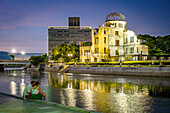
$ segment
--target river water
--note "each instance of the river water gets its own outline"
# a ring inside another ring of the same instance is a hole
[[[16,95],[21,95],[26,85],[27,85],[32,81],[40,81],[42,90],[46,92],[47,96],[47,101],[50,101],[71,106],[75,106],[80,107],[85,109],[97,111],[105,113],[143,113],[148,112],[157,113],[164,112],[162,113],[170,112],[170,78],[143,77],[126,76],[106,75],[83,74],[79,74],[67,73],[62,74],[55,72],[27,72],[20,70],[7,70],[0,73],[0,92],[9,93]]]

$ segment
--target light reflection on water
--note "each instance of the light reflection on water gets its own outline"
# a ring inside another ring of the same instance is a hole
[[[11,94],[16,95],[17,93],[17,84],[13,81],[12,80],[10,84]]]
[[[20,83],[20,92],[21,96],[23,96],[23,92],[26,86],[25,87],[24,79],[20,79],[23,81]]]
[[[51,101],[71,106],[75,106],[90,110],[110,113],[115,112],[121,113],[138,112],[155,112],[159,111],[168,112],[170,109],[170,78],[162,78],[140,77],[131,77],[109,76],[98,75],[82,74],[75,74],[69,73],[65,74],[61,74],[53,72],[42,72],[44,73],[36,72],[29,72],[25,73],[21,71],[6,71],[0,74],[0,91],[10,93],[16,95],[21,95],[26,85],[28,85],[32,80],[36,80],[40,81],[42,89],[46,91],[47,97],[47,101]],[[6,90],[3,88],[6,87]]]

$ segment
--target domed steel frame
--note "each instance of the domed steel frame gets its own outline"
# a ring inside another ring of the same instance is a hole
[[[126,20],[125,16],[120,13],[110,13],[108,16],[107,14],[106,21],[126,21]]]

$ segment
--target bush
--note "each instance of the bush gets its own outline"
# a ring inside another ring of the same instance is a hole
[[[78,62],[77,65],[86,65],[88,63],[84,62]]]
[[[147,65],[152,64],[152,61],[124,61],[123,64],[126,65],[140,65],[138,64],[143,65]]]
[[[29,60],[30,61],[32,65],[36,66],[41,63],[47,61],[48,59],[47,55],[44,55],[40,56],[31,56]]]
[[[160,61],[165,65],[170,65],[170,61],[169,60],[167,61]]]
[[[74,62],[68,62],[64,64],[70,65],[74,65]]]
[[[118,62],[87,62],[89,63],[85,62],[77,62],[77,65],[87,65],[87,64],[95,67],[99,65],[120,65],[120,64],[119,60]],[[147,61],[124,61],[120,63],[123,65],[149,65],[150,64],[151,66],[152,62],[151,60]],[[170,61],[161,61],[164,65],[170,65]],[[154,61],[154,65],[159,65],[160,63],[160,61],[158,60],[154,60],[153,63]],[[65,64],[71,65],[74,65],[74,62],[69,62]]]
[[[151,59],[150,61],[124,61],[123,64],[126,65],[136,65],[134,64],[147,65],[152,64],[152,63]],[[160,61],[158,60],[153,60],[154,64],[155,65],[159,65],[160,63]],[[170,61],[161,61],[162,63],[166,65],[170,65]]]

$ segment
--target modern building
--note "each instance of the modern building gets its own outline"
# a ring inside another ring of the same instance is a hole
[[[69,26],[49,26],[48,29],[47,46],[47,54],[50,58],[51,57],[51,53],[53,48],[57,47],[59,44],[66,43],[68,44],[73,43],[79,44],[79,42],[91,42],[91,27],[88,27],[80,26],[80,17],[69,17]]]
[[[0,60],[13,60],[14,59],[12,54],[9,53],[4,51],[0,51]]]
[[[126,25],[127,23],[125,18],[124,15],[123,15],[119,13],[110,13],[106,18],[105,23],[102,27],[101,25],[98,29],[93,29],[92,32],[92,46],[88,47],[82,46],[80,48],[80,61],[84,62],[87,61],[96,62],[109,61],[113,61],[136,60],[143,60],[147,59],[148,52],[148,48],[146,45],[142,45],[141,42],[141,40],[137,39],[137,38],[136,34],[132,31],[131,30],[127,30]]]

